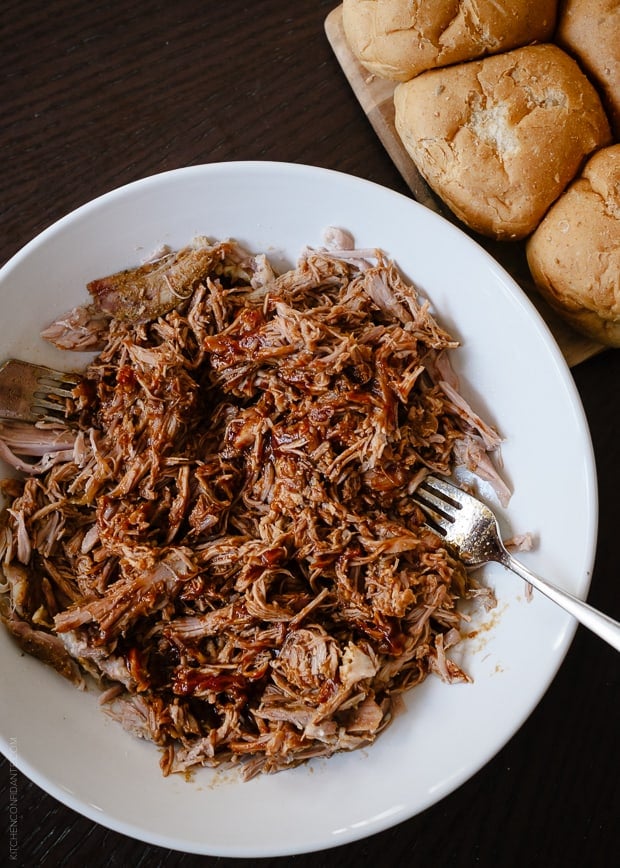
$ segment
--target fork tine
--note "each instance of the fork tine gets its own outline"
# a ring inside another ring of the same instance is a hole
[[[32,395],[36,398],[48,398],[52,396],[63,401],[72,397],[73,389],[72,387],[63,388],[47,386],[44,384],[39,384],[40,388]]]
[[[448,504],[458,509],[462,508],[463,503],[467,499],[468,495],[458,487],[445,479],[432,475],[428,475],[422,481],[419,487],[434,495],[444,503],[448,500]]]
[[[437,513],[414,497],[417,503],[425,514],[426,520],[423,526],[434,533],[444,536],[447,534],[448,522],[441,514]]]
[[[64,405],[60,400],[54,401],[47,400],[44,396],[36,396],[35,400],[31,403],[33,408],[37,407],[38,408],[64,413]]]
[[[67,373],[51,369],[41,368],[41,372],[37,378],[37,389],[34,393],[33,397],[36,401],[37,405],[45,408],[58,410],[59,404],[73,397],[73,391],[79,382],[79,378]],[[52,401],[48,401],[51,397]]]
[[[458,513],[462,508],[465,495],[460,489],[443,479],[435,476],[431,475],[425,477],[411,496],[428,517],[430,529],[445,535],[449,534],[452,527],[457,519]]]
[[[78,376],[62,372],[58,372],[50,370],[40,374],[37,379],[37,383],[43,388],[51,390],[58,390],[64,393],[69,393],[79,384],[80,380]]]
[[[431,492],[418,487],[413,496],[426,513],[432,516],[434,520],[438,521],[442,519],[446,522],[452,523],[454,520],[454,507],[441,498],[438,497]]]
[[[31,411],[37,414],[43,421],[66,422],[66,404],[68,399],[72,397],[71,391],[53,388],[49,388],[44,391],[40,389],[33,394],[31,404]]]
[[[21,361],[17,359],[10,359],[0,364],[0,417],[4,419],[16,419],[29,422],[48,421],[66,423],[66,412],[67,401],[73,397],[73,390],[80,384],[82,377],[78,374],[66,373],[43,366]]]
[[[412,495],[412,499],[420,508],[424,514],[426,519],[426,526],[436,533],[446,534],[452,521],[446,514],[438,509],[430,502],[430,498],[418,488]]]

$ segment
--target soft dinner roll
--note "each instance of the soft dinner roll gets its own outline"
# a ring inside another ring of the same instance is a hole
[[[460,220],[476,231],[498,239],[522,239],[535,229],[545,212],[576,175],[586,155],[610,141],[609,124],[597,92],[573,59],[555,45],[530,46],[492,57],[425,73],[395,88],[396,129],[420,173]]]
[[[587,163],[581,175],[554,204],[526,245],[527,257],[532,275],[543,296],[576,328],[599,342],[620,347],[620,143],[597,152]]]
[[[558,24],[557,41],[575,56],[591,79],[599,88],[610,117],[616,136],[620,138],[620,0],[564,0]]]
[[[557,0],[464,0],[349,0],[343,0],[343,23],[346,39],[353,53],[364,67],[378,76],[399,81],[406,81],[426,70],[505,51],[516,47],[551,38],[556,20]]]

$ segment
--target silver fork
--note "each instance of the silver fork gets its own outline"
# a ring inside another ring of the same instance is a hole
[[[492,511],[479,500],[443,478],[429,475],[422,482],[412,496],[425,514],[428,526],[445,540],[446,544],[467,567],[474,568],[490,561],[498,562],[521,577],[617,650],[620,650],[620,623],[600,612],[578,598],[564,591],[533,573],[511,555],[502,541],[497,520]]]
[[[0,366],[0,418],[32,422],[45,421],[66,423],[66,402],[72,395],[73,390],[81,380],[79,374],[69,374],[46,367],[25,362],[10,358]]]

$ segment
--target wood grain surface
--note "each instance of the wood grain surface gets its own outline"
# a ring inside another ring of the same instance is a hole
[[[328,167],[368,179],[410,196],[411,188],[380,141],[352,89],[325,33],[325,21],[336,4],[331,0],[299,3],[177,0],[104,0],[96,5],[79,0],[5,0],[0,7],[0,157],[0,260],[2,264],[40,231],[79,205],[117,186],[160,171],[198,163],[247,159],[290,161]],[[260,860],[201,857],[143,844],[88,820],[50,796],[12,766],[12,752],[0,764],[0,864],[52,868],[133,866],[264,866],[268,868],[358,868],[362,866],[439,866],[443,868],[572,868],[607,868],[618,861],[618,655],[580,627],[563,665],[536,710],[492,761],[458,790],[422,814],[370,838],[319,853]],[[599,472],[600,534],[589,601],[619,618],[616,491],[620,488],[620,463],[618,458],[620,351],[611,350],[580,362],[572,371],[588,418]],[[540,448],[554,461],[554,442],[540,442]],[[273,807],[273,835],[278,836],[278,806]],[[428,752],[442,750],[429,732]],[[49,731],[49,750],[54,751],[54,732]]]

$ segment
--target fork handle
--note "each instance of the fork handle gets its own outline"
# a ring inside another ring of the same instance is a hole
[[[608,643],[617,650],[620,650],[620,622],[616,621],[578,598],[562,590],[538,576],[514,558],[510,553],[506,552],[506,556],[502,560],[503,565],[510,569],[528,582],[534,587],[574,617],[582,624]]]

